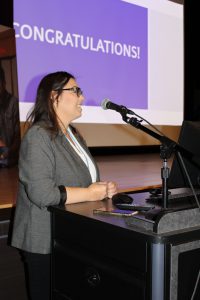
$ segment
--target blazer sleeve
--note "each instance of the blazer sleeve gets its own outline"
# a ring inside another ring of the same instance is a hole
[[[37,127],[36,128],[32,127],[27,133],[24,138],[22,142],[20,151],[19,168],[19,178],[20,182],[24,187],[26,193],[29,200],[37,206],[41,208],[47,207],[51,205],[56,205],[60,203],[61,197],[59,186],[56,185],[55,174],[54,175],[55,165],[55,156],[53,151],[51,139],[47,132],[44,129]]]

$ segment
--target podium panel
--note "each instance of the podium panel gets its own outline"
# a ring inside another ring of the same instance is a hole
[[[200,299],[200,280],[199,282],[198,277],[200,270],[200,241],[191,242],[172,246],[171,255],[171,268],[170,291],[170,300],[188,300],[192,299],[193,292],[195,291],[195,285],[198,284],[193,300],[197,300]]]

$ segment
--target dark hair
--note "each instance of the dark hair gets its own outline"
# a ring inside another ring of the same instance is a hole
[[[0,82],[5,83],[5,73],[2,67],[0,65]]]
[[[62,88],[67,84],[70,79],[76,79],[73,75],[67,72],[59,71],[60,72],[51,73],[47,75],[41,80],[37,90],[36,100],[33,109],[29,115],[26,123],[29,123],[29,127],[36,123],[40,121],[45,121],[45,128],[49,130],[52,134],[57,134],[60,128],[57,119],[55,111],[54,112],[53,102],[51,98],[51,92],[57,90],[57,99],[62,92]]]

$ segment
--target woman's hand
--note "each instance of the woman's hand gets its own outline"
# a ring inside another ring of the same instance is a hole
[[[76,203],[88,201],[95,201],[102,200],[107,197],[108,186],[107,182],[95,182],[86,188],[78,187],[66,187],[67,197],[66,204]]]
[[[108,189],[108,185],[107,182],[94,182],[96,183],[92,183],[88,188],[89,192],[89,197],[90,201],[94,201],[101,200],[107,197],[108,191],[107,193]]]
[[[76,203],[80,202],[91,201],[97,201],[102,200],[107,197],[112,198],[113,195],[117,193],[117,187],[116,183],[110,181],[106,181],[104,182],[98,182],[92,183],[89,187],[85,188],[77,187],[66,187],[67,197],[66,204]]]
[[[112,196],[116,194],[118,192],[117,189],[117,184],[114,182],[109,182],[111,181],[107,182],[107,196],[108,198],[112,198]]]
[[[110,198],[117,193],[117,184],[114,182],[109,181],[107,182],[97,182],[90,185],[89,188],[92,194],[91,199],[91,201],[101,200],[107,197]]]

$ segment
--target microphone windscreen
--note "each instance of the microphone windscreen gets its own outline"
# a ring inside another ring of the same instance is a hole
[[[129,204],[133,203],[134,199],[130,196],[128,194],[122,193],[118,193],[116,194],[112,197],[112,201],[113,205],[121,203],[128,204]]]
[[[111,101],[109,99],[105,99],[101,102],[101,106],[104,110],[109,109],[107,107],[107,103]]]

